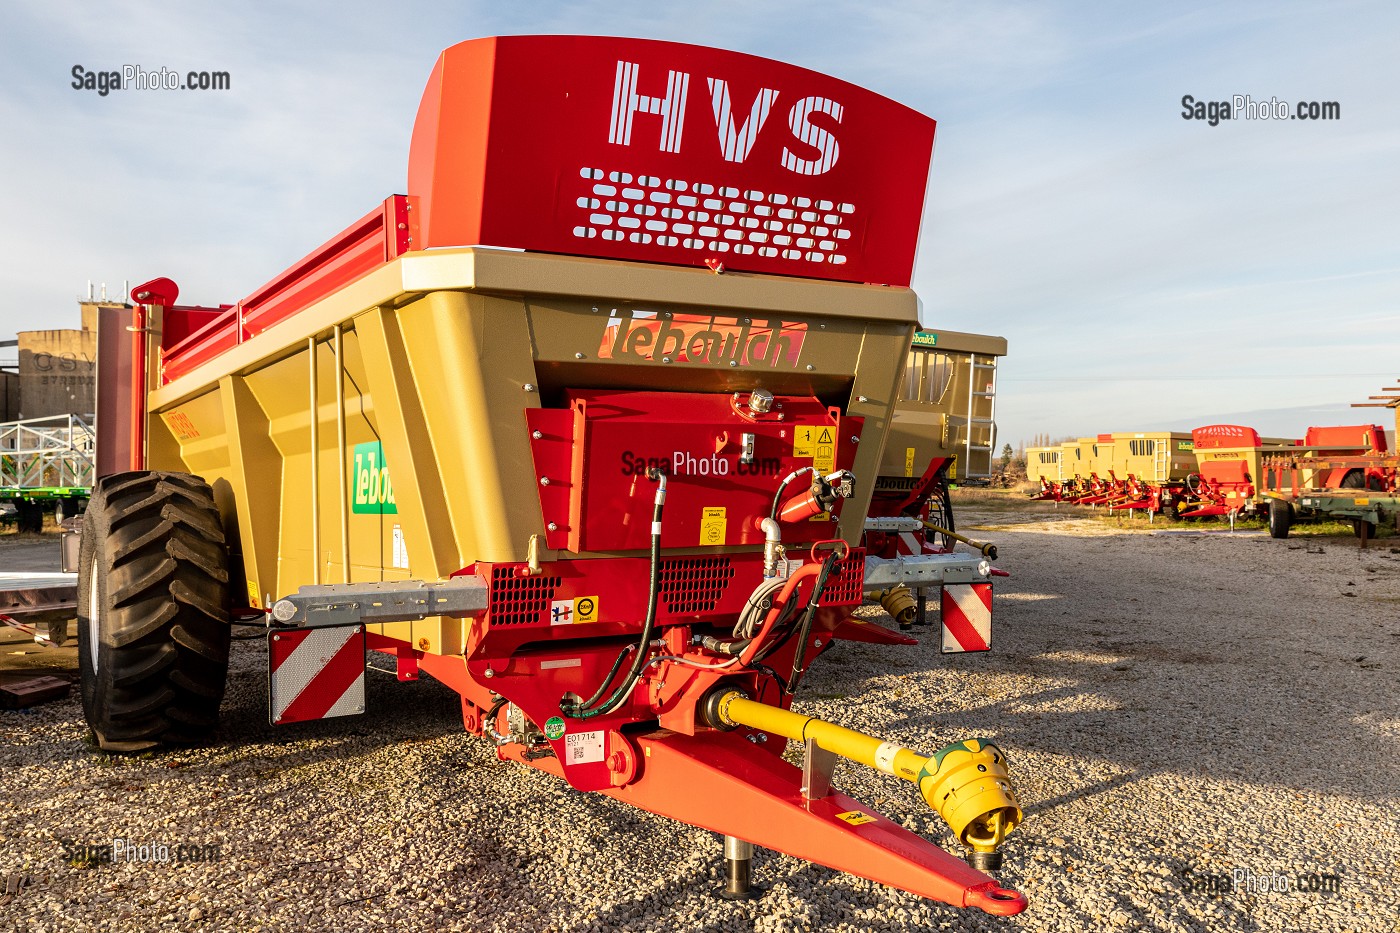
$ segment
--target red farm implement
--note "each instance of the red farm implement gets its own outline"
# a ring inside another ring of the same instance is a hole
[[[839,640],[907,642],[900,634],[852,618],[866,587],[904,584],[911,565],[940,587],[957,651],[989,643],[992,573],[988,557],[925,552],[939,468],[873,530],[865,525],[919,308],[909,284],[935,132],[931,118],[835,78],[751,56],[667,42],[568,36],[519,36],[469,41],[446,50],[433,70],[413,129],[406,195],[396,195],[245,300],[207,309],[180,305],[169,278],[136,288],[137,307],[102,319],[100,476],[86,519],[77,599],[85,713],[103,747],[122,752],[207,738],[215,729],[228,661],[230,618],[260,617],[269,628],[269,719],[275,724],[364,712],[364,652],[387,654],[403,682],[425,672],[460,693],[464,728],[494,743],[500,758],[553,774],[572,785],[723,834],[731,894],[746,893],[752,845],[765,846],[956,906],[1015,915],[1027,901],[989,876],[1021,815],[1001,748],[980,737],[951,742],[930,756],[790,711],[808,669]],[[968,851],[961,859],[830,786],[837,755],[913,784]],[[172,559],[157,580],[130,557],[158,540]],[[883,536],[886,558],[858,546],[867,531]],[[905,528],[919,533],[918,554],[897,553]],[[801,767],[782,757],[789,740],[805,742]]]

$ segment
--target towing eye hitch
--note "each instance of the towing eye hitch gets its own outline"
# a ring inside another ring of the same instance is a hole
[[[953,742],[930,756],[840,726],[751,700],[741,691],[725,685],[713,690],[701,704],[701,713],[710,726],[726,731],[741,726],[779,735],[795,742],[815,742],[828,752],[914,783],[927,804],[942,817],[968,851],[967,860],[972,867],[985,872],[998,869],[1002,861],[998,847],[1022,820],[1022,811],[1010,781],[1005,753],[986,739],[979,738]]]

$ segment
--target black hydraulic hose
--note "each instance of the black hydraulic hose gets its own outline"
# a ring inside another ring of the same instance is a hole
[[[636,650],[636,646],[628,645],[617,656],[608,673],[592,696],[577,705],[581,708],[590,708],[601,699],[615,678],[629,652]]]
[[[804,662],[811,628],[818,605],[829,575],[837,560],[837,552],[833,550],[823,562],[822,568],[815,583],[811,597],[797,634],[797,647],[793,662],[792,673],[784,689],[787,694],[793,693],[805,672]]]
[[[661,535],[667,480],[665,473],[653,467],[646,472],[648,477],[659,484],[655,496],[651,531],[649,592],[646,616],[633,661],[623,681],[600,707],[592,707],[593,699],[585,704],[560,704],[561,711],[572,718],[587,719],[613,712],[629,695],[647,664],[648,648],[655,625],[660,586]],[[611,673],[598,692],[606,688],[612,677]]]

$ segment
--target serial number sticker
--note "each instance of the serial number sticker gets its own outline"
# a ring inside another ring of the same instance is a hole
[[[604,738],[605,734],[602,730],[568,735],[565,739],[566,753],[566,764],[582,764],[598,762],[602,762],[604,758]]]
[[[877,821],[875,816],[859,811],[848,811],[843,813],[837,814],[837,818],[842,820],[852,825],[860,825]]]
[[[916,453],[915,447],[907,447],[905,454],[904,473],[905,477],[914,477],[914,468]]]
[[[559,669],[581,667],[581,658],[570,658],[566,659],[557,659],[542,661],[539,666],[540,670]]]
[[[805,426],[799,425],[794,427],[793,446],[793,458],[810,458],[814,455],[816,444],[815,437],[817,430],[817,426]]]
[[[704,546],[721,545],[725,543],[727,522],[726,515],[726,507],[704,507],[702,511],[699,539],[699,545]]]

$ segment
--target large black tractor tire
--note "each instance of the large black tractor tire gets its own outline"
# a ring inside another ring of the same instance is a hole
[[[1293,510],[1290,502],[1275,498],[1269,500],[1268,525],[1271,537],[1279,539],[1287,539],[1293,520]]]
[[[21,533],[42,533],[44,520],[44,513],[43,506],[38,502],[21,500],[16,503],[18,514],[17,531]]]
[[[81,515],[86,503],[84,499],[73,497],[59,499],[55,504],[54,516],[56,524],[61,525],[67,520]]]
[[[1367,488],[1367,480],[1364,471],[1358,469],[1354,469],[1347,472],[1341,481],[1340,488],[1347,489],[1363,489]]]
[[[184,473],[143,471],[109,475],[98,483],[85,514],[81,541],[78,592],[78,643],[84,713],[103,750],[129,753],[166,744],[190,744],[206,740],[215,730],[227,676],[230,636],[228,555],[222,523],[209,486],[200,478]]]
[[[956,528],[950,489],[945,476],[940,476],[930,491],[927,510],[928,520],[950,532],[955,532]],[[956,540],[935,532],[928,532],[927,536],[930,542],[950,551],[956,547]]]

